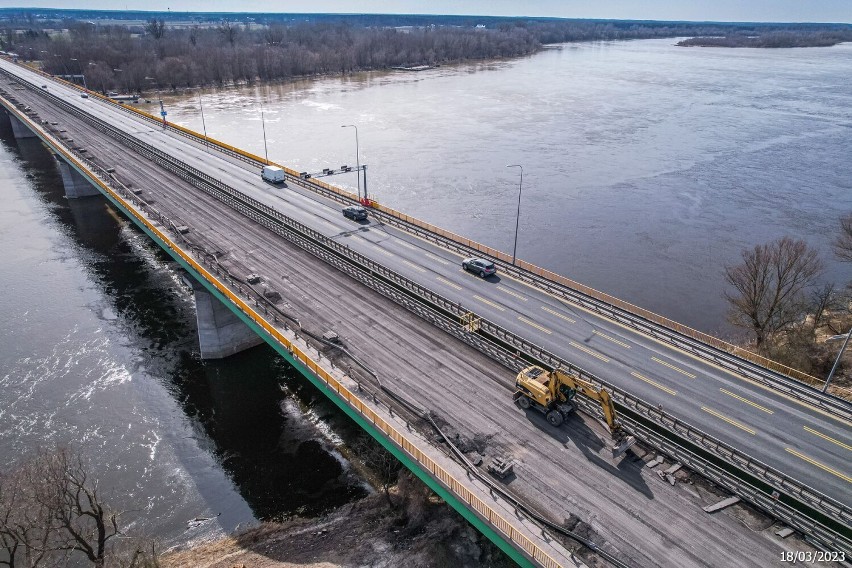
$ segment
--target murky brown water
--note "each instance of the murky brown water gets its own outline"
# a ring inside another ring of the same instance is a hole
[[[828,255],[838,216],[852,209],[852,90],[852,45],[798,50],[681,49],[668,40],[569,46],[511,62],[447,67],[415,74],[372,73],[271,86],[222,89],[202,93],[208,133],[262,155],[263,149],[258,99],[265,105],[270,158],[312,172],[355,162],[354,131],[339,126],[354,123],[359,127],[362,163],[369,164],[369,190],[382,202],[505,250],[511,249],[519,177],[504,165],[519,162],[525,169],[519,256],[708,331],[724,328],[721,266],[736,259],[741,248],[786,234],[804,238],[825,253],[831,279],[846,281],[850,275]],[[0,456],[17,458],[41,444],[71,441],[102,457],[103,487],[144,505],[135,525],[172,543],[215,534],[260,515],[317,510],[363,491],[333,450],[345,428],[333,407],[291,373],[271,351],[260,349],[222,363],[204,364],[194,354],[192,302],[166,257],[101,201],[66,201],[51,157],[36,141],[15,142],[7,126],[0,130],[0,283]],[[201,130],[197,95],[166,97],[170,119]],[[216,524],[187,530],[186,519],[219,512]],[[354,187],[354,177],[333,179]]]
[[[361,162],[368,164],[368,187],[379,201],[504,250],[512,250],[519,170],[506,170],[506,164],[523,164],[524,182],[518,253],[521,257],[703,330],[725,332],[722,267],[737,260],[742,248],[787,234],[806,239],[825,253],[830,278],[843,282],[848,276],[829,254],[839,216],[852,208],[852,93],[847,84],[852,71],[852,43],[828,48],[761,50],[674,47],[675,39],[572,45],[516,61],[447,67],[419,73],[370,73],[269,86],[231,88],[201,93],[208,134],[263,156],[259,100],[264,107],[270,158],[306,172],[355,163],[355,132],[339,126],[354,123],[359,127]],[[170,119],[202,131],[197,94],[165,98]],[[355,187],[353,174],[331,180]]]

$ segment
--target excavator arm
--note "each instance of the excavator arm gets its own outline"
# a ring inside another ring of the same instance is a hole
[[[583,394],[596,401],[601,405],[605,420],[613,437],[617,437],[620,433],[621,428],[617,421],[616,412],[610,394],[605,390],[596,388],[592,383],[583,380],[561,370],[557,369],[551,374],[558,382],[558,383]]]
[[[610,393],[598,388],[593,384],[559,369],[549,372],[538,366],[530,366],[519,373],[516,382],[518,389],[515,393],[514,398],[524,410],[533,407],[545,413],[549,422],[555,427],[561,425],[566,415],[574,408],[568,404],[575,392],[580,392],[599,403],[615,444],[612,448],[612,457],[616,458],[625,453],[636,441],[634,437],[626,435],[619,424]]]

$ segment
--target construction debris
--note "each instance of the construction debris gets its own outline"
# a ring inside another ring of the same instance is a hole
[[[740,497],[735,496],[723,500],[713,505],[710,505],[703,507],[703,510],[708,513],[712,513],[721,510],[737,503],[740,501]]]
[[[662,480],[667,481],[674,487],[676,480],[673,474],[682,468],[682,464],[676,463],[664,471],[657,471],[657,474]]]

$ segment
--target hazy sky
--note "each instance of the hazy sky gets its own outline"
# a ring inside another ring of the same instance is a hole
[[[0,7],[28,6],[36,7],[148,10],[207,11],[375,13],[462,14],[528,16],[547,16],[577,18],[738,21],[785,21],[852,22],[852,0],[526,0],[434,0],[281,0],[273,2],[256,0],[0,0]]]

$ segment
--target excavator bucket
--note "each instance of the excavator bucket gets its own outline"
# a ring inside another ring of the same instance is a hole
[[[636,439],[632,436],[626,436],[620,440],[613,446],[612,451],[612,455],[613,459],[617,458],[624,454],[628,449],[636,443]]]

